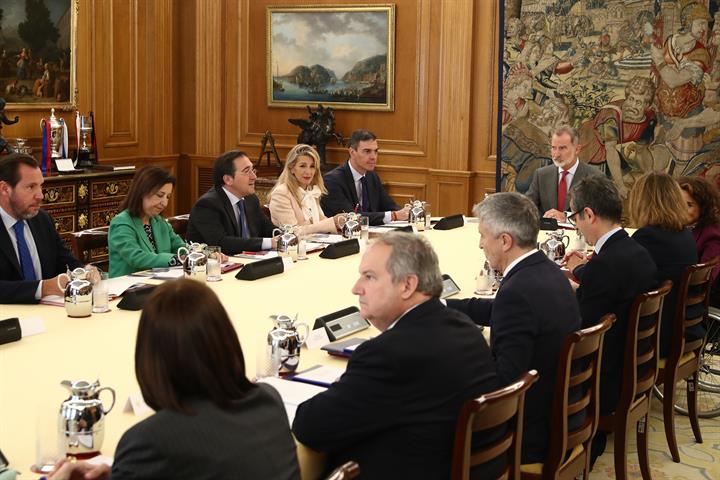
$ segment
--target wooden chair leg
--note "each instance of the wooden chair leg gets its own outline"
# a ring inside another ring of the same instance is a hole
[[[620,427],[616,427],[614,430],[614,456],[615,476],[616,480],[627,480],[627,451],[628,447],[627,428],[627,422],[622,422]]]
[[[636,438],[637,442],[638,457],[643,480],[651,480],[651,474],[649,466],[648,443],[648,414],[647,414],[637,422],[637,434]]]
[[[696,370],[691,376],[687,378],[686,389],[687,387],[688,414],[692,429],[697,443],[703,443],[702,435],[700,429],[697,411],[697,383],[698,375]]]
[[[675,378],[668,378],[669,374],[665,379],[663,387],[663,417],[665,433],[667,441],[673,461],[676,463],[680,463],[680,457],[675,434],[674,423],[675,386],[674,382]]]

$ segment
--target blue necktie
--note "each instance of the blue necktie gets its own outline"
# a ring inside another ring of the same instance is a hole
[[[14,231],[15,231],[20,264],[23,275],[23,279],[27,281],[37,280],[37,278],[32,259],[24,234],[24,226],[25,222],[21,220],[15,223],[13,227]]]
[[[250,237],[248,229],[247,219],[245,210],[245,206],[244,197],[237,202],[239,213],[239,225],[241,233],[240,236],[242,238],[248,238]]]
[[[360,178],[361,183],[362,195],[362,200],[361,211],[369,212],[373,210],[371,210],[369,195],[368,186],[366,175]]]

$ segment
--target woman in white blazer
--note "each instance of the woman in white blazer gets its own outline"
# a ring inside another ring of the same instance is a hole
[[[320,197],[327,193],[319,167],[320,163],[319,155],[313,147],[305,144],[297,144],[287,155],[285,166],[275,186],[269,194],[269,207],[272,221],[276,226],[289,225],[296,225],[300,227],[296,232],[303,236],[314,233],[337,233],[345,220],[345,216],[341,213],[327,219],[320,206]]]

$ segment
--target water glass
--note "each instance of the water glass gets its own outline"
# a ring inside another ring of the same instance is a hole
[[[107,272],[98,271],[98,276],[93,286],[93,313],[104,313],[109,312],[108,284],[109,276]]]
[[[307,254],[307,243],[305,239],[301,237],[298,241],[298,260],[304,260],[308,259]]]
[[[360,216],[358,219],[361,229],[361,241],[363,244],[367,244],[369,237],[369,216]]]
[[[66,449],[63,436],[59,434],[56,410],[42,408],[36,405],[35,443],[36,451],[35,462],[30,468],[31,471],[38,474],[48,474],[53,471],[56,463],[66,455]]]
[[[494,275],[482,268],[477,277],[477,281],[476,285],[475,294],[480,295],[491,295],[493,291]]]
[[[208,246],[204,249],[207,256],[207,275],[206,280],[211,282],[220,281],[222,280],[221,271],[222,258],[221,249],[219,246]]]

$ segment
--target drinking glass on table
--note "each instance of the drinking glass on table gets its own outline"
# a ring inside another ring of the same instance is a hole
[[[369,216],[360,216],[358,219],[361,229],[361,244],[367,244],[369,237]]]
[[[48,474],[53,471],[56,463],[61,459],[65,457],[66,450],[63,437],[59,434],[58,430],[57,411],[51,408],[47,409],[39,405],[36,408],[35,441],[36,452],[34,464],[29,467],[31,471],[38,474]]]
[[[98,270],[96,278],[93,285],[93,313],[105,313],[110,311],[109,306],[109,295],[108,286],[109,274]]]
[[[205,249],[205,253],[207,257],[207,281],[213,282],[222,280],[221,272],[222,258],[221,247],[217,246],[207,246]]]

